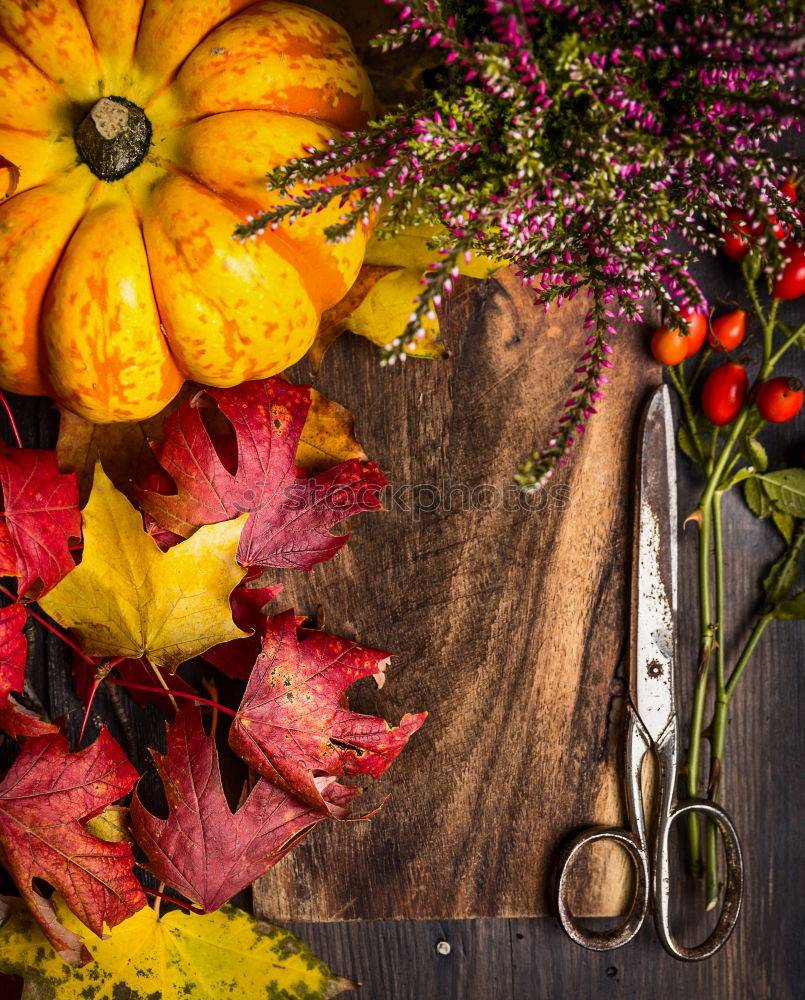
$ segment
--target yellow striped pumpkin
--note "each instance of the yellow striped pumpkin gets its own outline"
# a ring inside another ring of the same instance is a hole
[[[312,342],[321,312],[342,298],[354,280],[363,256],[365,233],[337,246],[325,243],[321,228],[335,217],[335,208],[243,244],[232,238],[233,229],[245,216],[277,203],[265,186],[265,171],[325,139],[366,123],[372,91],[344,30],[324,15],[294,3],[223,0],[0,0],[0,154],[21,169],[17,191],[0,205],[0,387],[19,393],[50,396],[66,407],[97,422],[143,419],[163,408],[186,378],[217,387],[272,375],[296,361]]]

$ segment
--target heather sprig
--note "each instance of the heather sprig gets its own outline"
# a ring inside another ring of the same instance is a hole
[[[445,235],[433,244],[435,262],[403,334],[383,350],[385,362],[405,357],[404,346],[421,335],[424,318],[450,290],[461,255],[469,251],[512,262],[537,302],[547,309],[583,292],[592,298],[586,322],[593,342],[579,365],[585,372],[550,443],[527,458],[517,480],[525,487],[537,486],[566,455],[592,412],[600,389],[591,376],[612,336],[614,315],[637,321],[654,299],[670,321],[681,325],[680,309],[702,301],[686,258],[666,248],[667,236],[676,231],[698,251],[715,251],[728,224],[726,210],[736,207],[757,222],[760,255],[771,272],[782,267],[782,248],[767,218],[773,214],[796,242],[805,238],[801,221],[778,187],[797,168],[797,160],[768,148],[789,128],[799,128],[803,113],[803,36],[801,3],[782,0],[736,4],[725,0],[584,0],[486,0],[485,4],[387,0],[399,7],[400,25],[376,41],[385,50],[417,40],[445,54],[437,85],[417,107],[396,109],[358,132],[270,172],[267,180],[287,197],[284,204],[249,221],[237,230],[242,239],[314,211],[339,198],[341,220],[325,229],[328,240],[343,240],[383,208],[380,235],[393,235],[409,225],[435,224]]]

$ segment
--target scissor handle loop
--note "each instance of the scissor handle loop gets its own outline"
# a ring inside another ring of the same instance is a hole
[[[559,919],[565,931],[573,941],[590,950],[601,951],[615,949],[629,942],[638,932],[647,914],[649,905],[650,883],[649,867],[646,852],[635,835],[627,829],[599,826],[584,831],[571,840],[565,848],[559,861],[556,900]],[[613,841],[622,847],[630,857],[635,867],[636,887],[631,906],[623,921],[618,927],[605,931],[596,931],[582,926],[570,911],[568,900],[569,892],[569,871],[577,855],[588,846],[601,841]]]
[[[744,885],[744,870],[741,846],[731,818],[720,806],[704,799],[690,799],[677,805],[660,825],[657,834],[657,847],[654,877],[654,914],[658,934],[665,948],[673,956],[684,961],[700,961],[713,955],[725,944],[734,929],[741,909]],[[672,824],[681,817],[694,812],[707,816],[716,824],[722,834],[726,863],[726,879],[723,903],[716,926],[706,940],[693,947],[682,946],[673,938],[670,928],[670,896],[669,835]]]

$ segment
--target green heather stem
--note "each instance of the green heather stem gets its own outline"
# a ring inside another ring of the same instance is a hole
[[[713,501],[713,530],[715,565],[715,599],[716,603],[717,643],[716,669],[717,689],[720,695],[724,691],[725,669],[725,643],[721,640],[726,631],[725,620],[725,593],[723,547],[723,529],[721,505],[723,494],[716,491]]]
[[[723,494],[718,490],[714,495],[712,508],[715,574],[716,631],[716,707],[710,729],[711,750],[710,755],[710,774],[706,796],[716,802],[718,796],[725,739],[726,735],[727,705],[725,690],[725,638],[726,634],[722,512],[721,507]],[[710,909],[716,904],[720,889],[718,866],[718,851],[717,830],[713,821],[706,821],[705,861],[706,877],[706,908]]]
[[[789,334],[784,342],[776,352],[772,354],[769,360],[769,369],[774,368],[782,356],[787,352],[790,347],[795,345],[800,337],[805,336],[805,322],[795,330]]]
[[[700,378],[706,364],[713,352],[711,347],[707,345],[702,352],[689,384],[691,390],[694,388]]]
[[[681,366],[674,366],[667,369],[668,375],[680,399],[688,431],[695,448],[700,464],[705,465],[705,456],[704,447],[698,430],[688,388],[685,382],[684,374],[681,370]]]
[[[700,626],[701,632],[699,663],[691,722],[687,771],[689,795],[698,796],[704,714],[713,646],[717,639],[716,664],[716,706],[708,735],[711,743],[711,759],[708,797],[715,799],[718,793],[726,736],[729,702],[734,688],[770,618],[760,620],[728,684],[725,680],[724,617],[725,593],[723,575],[723,543],[719,485],[734,462],[732,454],[750,416],[753,393],[751,389],[743,408],[731,426],[720,452],[717,452],[718,435],[716,430],[711,441],[710,459],[706,466],[707,482],[699,503],[700,524],[699,547]],[[773,300],[768,317],[763,314],[754,284],[748,270],[743,268],[750,299],[761,327],[763,343],[763,358],[760,370],[752,388],[769,375],[784,350],[772,354],[772,344],[779,301]],[[707,908],[714,906],[719,895],[717,834],[714,826],[709,822],[706,827],[705,859]],[[701,828],[696,816],[691,814],[688,827],[691,872],[696,878],[702,875]],[[711,556],[715,563],[716,614],[714,618],[711,600]]]
[[[690,743],[687,767],[688,797],[698,797],[702,732],[711,657],[715,631],[712,622],[710,595],[710,560],[711,504],[699,507],[701,516],[699,542],[699,607],[701,627],[698,668],[690,730]],[[692,812],[688,818],[688,834],[691,872],[694,877],[700,877],[702,872],[699,819]]]

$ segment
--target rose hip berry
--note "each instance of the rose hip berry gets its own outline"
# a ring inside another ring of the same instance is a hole
[[[705,415],[714,425],[721,426],[729,423],[738,415],[746,396],[748,385],[747,373],[743,366],[735,363],[725,363],[713,371],[704,383],[702,394],[702,408]]]
[[[755,402],[758,410],[765,420],[774,423],[783,423],[793,418],[799,411],[802,406],[805,395],[802,382],[797,378],[785,376],[779,376],[763,382],[756,391]]]

